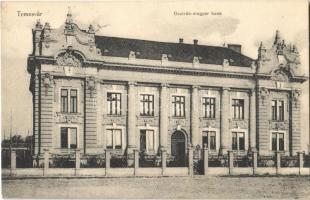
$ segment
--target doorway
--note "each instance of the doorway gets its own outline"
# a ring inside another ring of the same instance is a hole
[[[171,155],[174,156],[175,165],[181,167],[185,166],[186,165],[185,160],[186,162],[185,143],[186,145],[185,137],[184,133],[181,131],[176,131],[172,134],[171,139]]]

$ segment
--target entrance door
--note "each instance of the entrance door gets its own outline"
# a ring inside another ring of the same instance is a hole
[[[171,153],[175,158],[175,164],[178,166],[185,166],[185,136],[181,131],[177,131],[173,133],[171,137]]]

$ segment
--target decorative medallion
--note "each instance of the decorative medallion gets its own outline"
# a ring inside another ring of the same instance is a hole
[[[67,51],[58,55],[56,59],[56,63],[61,66],[77,67],[81,67],[82,65],[82,61],[74,54],[73,50],[68,49]]]

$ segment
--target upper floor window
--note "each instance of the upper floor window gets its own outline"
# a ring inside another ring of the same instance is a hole
[[[173,112],[173,116],[176,117],[185,117],[185,97],[183,96],[172,96]]]
[[[272,120],[283,121],[284,119],[284,101],[274,100],[272,100]]]
[[[244,119],[244,100],[242,99],[232,99],[233,114],[233,118],[236,119]]]
[[[275,151],[284,151],[284,133],[277,132],[273,132],[272,135],[272,150]]]
[[[203,101],[204,117],[207,118],[215,118],[215,98],[207,97],[203,97]]]
[[[77,99],[78,93],[76,89],[61,89],[61,112],[68,113],[68,112],[73,113],[77,113]]]
[[[145,94],[141,94],[140,97],[140,115],[143,116],[154,116],[154,95]]]
[[[203,134],[203,145],[205,145],[206,144],[209,149],[212,150],[216,150],[216,132],[214,131],[204,131]]]
[[[121,149],[122,147],[122,130],[120,129],[107,129],[107,141],[106,145],[108,149]]]
[[[244,132],[232,132],[232,150],[238,150],[240,151],[245,150],[245,136]]]
[[[70,148],[74,149],[77,148],[77,128],[73,127],[61,127],[61,144],[61,148]]]
[[[121,115],[121,94],[119,93],[107,93],[107,95],[108,115]]]

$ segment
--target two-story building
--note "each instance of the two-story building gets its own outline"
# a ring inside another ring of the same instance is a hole
[[[42,155],[44,149],[48,149],[52,152],[67,152],[73,149],[80,149],[85,154],[103,153],[107,148],[119,155],[131,155],[135,148],[149,155],[160,155],[161,150],[166,151],[168,156],[181,163],[186,159],[187,148],[207,145],[210,154],[227,154],[228,149],[242,155],[257,149],[260,155],[272,155],[276,150],[288,155],[294,155],[301,150],[300,103],[301,83],[307,80],[301,71],[298,51],[294,45],[290,45],[281,40],[277,32],[272,46],[265,47],[262,42],[258,50],[258,59],[253,59],[242,54],[240,45],[214,46],[203,45],[194,40],[192,44],[184,43],[182,39],[175,43],[140,40],[96,35],[93,26],[90,25],[88,30],[83,30],[73,21],[71,13],[68,13],[65,23],[58,29],[51,28],[48,22],[43,25],[38,21],[33,30],[33,50],[28,59],[28,71],[31,75],[30,90],[33,96],[33,118],[34,156]]]

